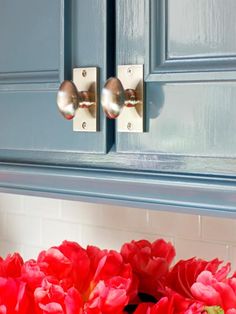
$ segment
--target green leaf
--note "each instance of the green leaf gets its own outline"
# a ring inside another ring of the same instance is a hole
[[[205,309],[204,310],[209,314],[224,314],[224,310],[219,306],[207,306],[203,308]]]

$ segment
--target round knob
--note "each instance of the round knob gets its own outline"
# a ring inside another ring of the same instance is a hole
[[[77,89],[74,83],[70,81],[64,81],[60,86],[57,96],[57,103],[59,110],[64,117],[69,120],[71,120],[75,115],[76,110],[78,107],[79,96],[78,95]]]
[[[118,78],[116,78],[112,77],[107,80],[102,91],[101,101],[103,109],[108,118],[113,119],[117,118],[121,112],[123,107],[125,103],[125,92],[123,87],[122,84]]]

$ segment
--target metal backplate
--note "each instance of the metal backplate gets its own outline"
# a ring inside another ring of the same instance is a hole
[[[127,107],[125,106],[116,121],[117,121],[118,132],[140,132],[140,133],[144,132],[144,93],[143,72],[143,65],[119,65],[118,68],[117,76],[120,80],[125,90],[128,89],[135,89],[138,96],[139,103],[134,107]]]
[[[77,88],[79,92],[84,91],[88,91],[91,96],[91,102],[94,102],[94,104],[88,108],[79,108],[76,110],[76,114],[73,120],[73,131],[94,132],[98,131],[98,68],[94,67],[89,67],[85,68],[77,68],[73,69],[73,81]]]

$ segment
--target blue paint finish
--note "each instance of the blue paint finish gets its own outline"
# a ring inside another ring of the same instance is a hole
[[[222,159],[236,157],[236,126],[234,117],[236,114],[234,102],[236,96],[235,71],[228,71],[236,68],[236,46],[230,34],[234,33],[235,25],[233,15],[226,19],[227,12],[235,12],[235,1],[231,0],[227,2],[206,0],[157,0],[136,1],[122,0],[117,2],[117,64],[132,64],[138,61],[145,64],[146,99],[148,132],[143,134],[116,133],[117,152],[122,153],[148,154],[151,161],[156,154],[161,154],[168,159],[170,155],[179,156],[187,163],[195,158],[198,165],[198,158],[205,158],[214,157],[218,159],[219,171],[227,167]],[[165,170],[172,172],[176,167],[175,163]],[[203,163],[201,173],[208,171]],[[139,43],[145,41],[145,46]],[[228,32],[229,28],[232,32]]]
[[[108,36],[107,12],[110,7],[105,0],[89,0],[85,1],[69,0],[36,1],[24,0],[18,3],[11,0],[1,4],[0,17],[0,40],[1,44],[0,69],[0,159],[2,159],[5,150],[12,150],[12,156],[22,157],[21,152],[27,151],[46,152],[66,152],[69,156],[71,152],[79,153],[83,152],[104,154],[111,145],[113,140],[113,127],[109,125],[110,130],[108,135],[106,119],[102,113],[100,117],[100,131],[96,133],[83,133],[73,132],[72,121],[69,122],[62,118],[57,108],[56,101],[56,95],[60,81],[71,78],[72,68],[84,66],[97,66],[100,70],[100,86],[104,82],[110,69],[111,65],[107,63],[107,46]],[[37,163],[37,152],[32,161]]]
[[[236,43],[226,36],[227,29],[234,30],[235,26],[231,18],[225,19],[225,12],[235,12],[235,0],[229,0],[226,5],[220,0],[214,0],[215,6],[211,8],[212,0],[174,0],[120,0],[116,2],[112,0],[94,0],[42,1],[38,3],[27,0],[21,1],[19,10],[10,11],[14,0],[10,0],[0,9],[0,21],[4,26],[0,31],[0,38],[5,45],[0,61],[5,68],[0,67],[0,191],[122,205],[163,210],[232,217],[236,218],[236,130],[234,101],[236,97],[235,70]],[[65,78],[70,79],[73,66],[98,66],[100,70],[100,88],[108,76],[115,75],[115,63],[120,64],[145,64],[147,132],[143,134],[116,133],[116,141],[114,145],[114,123],[107,120],[101,110],[101,131],[93,134],[72,132],[72,124],[62,119],[56,108],[55,97],[59,82]],[[18,54],[7,54],[7,47],[16,47],[15,35],[29,46]],[[24,7],[32,13],[22,23],[15,33],[8,37],[6,33],[16,27],[12,21],[21,19]],[[198,15],[186,22],[187,14],[182,18],[184,9]],[[36,36],[45,40],[45,46],[32,45]],[[208,23],[198,24],[201,17],[205,22],[212,13],[219,19],[210,18]],[[41,14],[41,21],[34,15],[47,9],[46,14]],[[42,27],[29,28],[34,22]],[[45,52],[49,48],[51,53],[45,58]],[[183,26],[186,31],[181,33]],[[117,37],[115,42],[115,29]]]
[[[192,58],[202,58],[223,57],[231,63],[233,58],[235,62],[236,42],[232,38],[232,34],[236,33],[235,17],[233,13],[236,9],[236,2],[233,0],[227,0],[227,2],[223,2],[220,0],[207,1],[201,0],[183,0],[176,2],[176,0],[166,0],[167,8],[166,12],[167,22],[167,51],[166,55],[167,59]]]
[[[229,12],[234,12],[236,4],[234,0],[227,1],[227,5],[219,0],[214,1],[182,0],[178,2],[174,0],[146,0],[145,14],[149,27],[146,27],[146,48],[145,55],[146,75],[149,76],[148,80],[169,81],[178,81],[182,78],[186,81],[196,81],[213,80],[217,79],[224,80],[236,78],[232,71],[230,74],[225,71],[231,71],[236,69],[236,46],[230,35],[236,32],[233,14],[229,14]],[[184,73],[188,73],[188,75],[180,76]],[[214,75],[217,71],[217,76]]]
[[[58,70],[60,65],[60,18],[63,1],[59,0],[47,1],[48,0],[36,1],[24,0],[18,1],[10,0],[8,1],[1,1],[0,20],[0,40],[1,44],[0,65],[1,73],[16,73],[16,75],[20,73],[54,70]]]
[[[185,212],[196,214],[213,215],[236,218],[236,180],[228,178],[220,178],[205,176],[173,175],[169,174],[155,174],[146,172],[142,172],[89,168],[90,169],[72,168],[47,167],[43,166],[2,164],[0,167],[0,191],[20,193],[23,194],[36,195],[85,201],[148,208],[158,210],[163,210]]]

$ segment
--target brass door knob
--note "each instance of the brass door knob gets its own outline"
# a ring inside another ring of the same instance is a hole
[[[82,108],[88,108],[93,105],[94,105],[94,101],[90,100],[92,99],[92,94],[87,91],[80,91],[79,93],[75,85],[72,81],[67,81],[66,79],[60,86],[57,96],[57,102],[59,110],[64,117],[69,120],[73,119],[75,116],[76,111],[79,107]]]
[[[59,110],[63,117],[69,120],[73,119],[73,131],[80,132],[98,132],[98,69],[97,67],[82,67],[78,68],[73,68],[73,77],[72,81],[65,80],[60,86],[57,96],[57,103]]]
[[[122,109],[124,105],[125,96],[124,89],[122,84],[118,78],[110,77],[106,82],[103,89],[102,88],[101,101],[104,112],[108,118],[113,119],[117,118],[122,110]]]
[[[57,103],[59,110],[64,117],[65,118],[69,120],[73,119],[75,115],[76,110],[78,107],[78,100],[79,98],[77,89],[75,85],[72,81],[67,81],[66,79],[60,86],[57,96]]]
[[[108,118],[113,119],[117,118],[120,114],[121,113],[124,106],[129,107],[136,107],[140,102],[137,91],[133,89],[124,89],[124,88],[121,82],[118,78],[112,77],[111,76],[106,82],[103,89],[102,90],[101,102],[102,104],[103,110]]]

